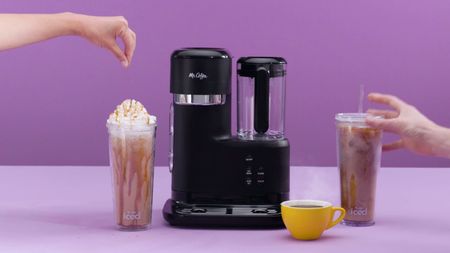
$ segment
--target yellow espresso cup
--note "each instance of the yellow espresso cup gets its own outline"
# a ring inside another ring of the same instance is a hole
[[[317,200],[290,200],[281,203],[281,211],[284,224],[294,238],[301,240],[314,240],[319,238],[323,232],[339,223],[344,218],[346,211],[340,207],[335,207],[329,202]],[[334,215],[338,210],[340,213],[339,217],[334,221]]]

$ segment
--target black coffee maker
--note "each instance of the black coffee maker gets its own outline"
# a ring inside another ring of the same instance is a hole
[[[289,142],[284,137],[284,121],[286,60],[278,57],[241,57],[238,62],[238,136],[233,136],[231,132],[231,57],[224,49],[208,48],[186,48],[174,51],[171,57],[171,71],[170,90],[173,95],[170,117],[171,148],[170,155],[170,170],[172,174],[172,198],[167,201],[163,209],[164,218],[173,226],[223,226],[246,227],[278,227],[283,226],[280,213],[280,203],[289,198]]]

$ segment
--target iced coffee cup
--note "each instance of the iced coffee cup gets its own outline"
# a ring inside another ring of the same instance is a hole
[[[139,102],[135,100],[124,100],[109,117],[107,121],[107,125],[109,136],[109,144],[110,166],[112,171],[112,175],[114,210],[116,223],[119,229],[126,230],[144,230],[148,228],[151,223],[152,209],[154,157],[154,148],[156,129],[156,117],[149,115],[143,105]]]
[[[380,167],[381,155],[381,146],[382,130],[370,127],[365,124],[366,117],[376,117],[363,113],[341,113],[336,115],[337,141],[337,152],[340,175],[341,201],[341,206],[347,211],[342,223],[351,226],[370,226],[375,223],[374,219],[377,173]]]

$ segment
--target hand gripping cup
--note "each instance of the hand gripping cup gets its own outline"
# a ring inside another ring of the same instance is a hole
[[[114,200],[114,208],[116,223],[121,230],[146,230],[151,223],[154,161],[154,145],[156,133],[156,117],[149,115],[141,103],[134,100],[125,100],[110,116],[107,122],[109,137],[110,166],[112,170],[112,176]]]
[[[376,191],[377,171],[379,170],[381,158],[381,146],[382,130],[370,127],[365,124],[366,117],[376,117],[363,113],[341,113],[336,115],[337,141],[337,153],[340,176],[341,198],[341,205],[346,211],[346,215],[342,223],[351,226],[369,226],[374,224],[375,198]]]

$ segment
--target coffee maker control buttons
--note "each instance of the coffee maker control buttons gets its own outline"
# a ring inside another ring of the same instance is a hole
[[[251,155],[247,155],[247,157],[246,155],[244,159],[246,163],[247,161],[248,163],[253,162],[254,159],[253,158]]]
[[[260,166],[257,168],[256,175],[256,180],[257,184],[263,184],[265,182],[264,177],[265,176],[264,167]]]
[[[262,166],[257,166],[256,168],[252,168],[252,166],[248,166],[244,167],[244,177],[245,175],[244,181],[245,185],[250,186],[255,183],[258,185],[263,185],[265,182],[265,176],[264,167]]]

